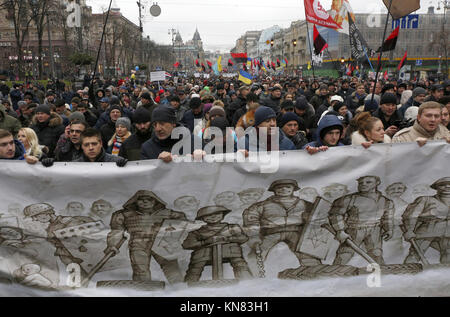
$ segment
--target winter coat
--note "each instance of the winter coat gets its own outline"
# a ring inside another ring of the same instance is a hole
[[[194,128],[198,122],[198,121],[203,119],[203,113],[195,116],[192,110],[189,110],[185,112],[185,113],[182,120],[181,119],[180,123],[185,126],[189,129],[192,134],[194,130]]]
[[[76,161],[82,157],[83,155],[83,151],[81,147],[77,150],[73,144],[70,140],[70,139],[64,137],[59,140],[55,150],[55,157],[56,161],[61,162],[71,162]]]
[[[139,161],[141,158],[141,149],[143,144],[151,138],[151,131],[148,132],[148,133],[144,135],[138,134],[137,133],[130,136],[128,139],[124,141],[120,149],[119,156],[120,156],[131,161]]]
[[[364,105],[364,100],[367,95],[368,94],[364,94],[358,98],[356,91],[354,91],[346,100],[346,105],[347,105],[349,110],[354,114],[357,108]]]
[[[256,128],[252,127],[243,137],[239,138],[238,143],[238,149],[244,149],[248,151],[256,152],[263,151],[267,151],[267,147],[266,144],[263,144],[264,148],[259,148],[259,137]],[[278,148],[272,148],[271,151],[279,151],[296,150],[296,148],[292,142],[286,137],[283,131],[279,128],[279,144]]]
[[[33,125],[30,127],[35,131],[37,135],[39,140],[39,144],[47,146],[49,150],[48,156],[52,157],[58,141],[60,137],[64,132],[66,128],[62,125],[63,121],[61,117],[57,113],[52,112],[50,118],[45,122],[39,123],[35,116],[32,120]]]
[[[298,131],[297,134],[292,137],[288,137],[292,143],[293,143],[297,150],[299,150],[303,148],[308,142],[308,141],[305,135],[302,131]]]
[[[18,102],[22,100],[22,94],[19,89],[14,89],[10,92],[10,96],[14,111],[15,110],[17,110],[18,106]]]
[[[100,115],[94,127],[96,130],[100,130],[102,126],[110,121],[111,121],[110,116],[110,108],[107,108],[107,110],[100,114]],[[122,108],[122,116],[128,117],[130,120],[131,122],[132,120],[133,112],[131,112],[131,110],[127,108]],[[86,114],[85,117],[86,119]]]
[[[345,102],[352,94],[356,91],[354,89],[349,87],[347,90],[343,90],[342,87],[337,93],[337,95],[341,96]]]
[[[242,108],[246,108],[245,107],[247,103],[246,99],[245,99],[240,96],[238,98],[227,107],[225,109],[228,122],[233,122],[233,119],[234,115],[238,109]]]
[[[0,105],[0,129],[3,129],[8,131],[14,135],[12,136],[16,136],[22,126],[18,119],[15,118],[7,114],[6,111],[5,107],[1,104]]]
[[[117,162],[121,160],[123,160],[123,158],[119,156],[114,156],[110,154],[106,153],[106,152],[103,148],[102,151],[97,158],[96,158],[94,162]],[[79,158],[73,161],[74,162],[90,162],[90,160],[84,154]]]
[[[109,121],[100,128],[100,130],[102,137],[103,146],[106,150],[108,146],[108,143],[116,132],[116,127],[115,122],[112,122],[108,115]]]
[[[325,117],[321,120],[319,125],[316,131],[316,141],[306,144],[303,148],[304,150],[307,146],[316,147],[324,146],[322,139],[320,138],[320,134],[323,129],[333,126],[342,126],[342,124],[340,120],[335,116],[323,116]],[[340,142],[335,146],[344,146],[344,144]]]
[[[162,140],[158,139],[154,133],[151,138],[142,145],[141,156],[141,160],[158,159],[159,155],[163,152],[172,152],[173,146],[179,142],[182,142],[183,136],[178,139],[166,138],[168,139]],[[185,148],[181,148],[179,153],[175,153],[182,156],[183,155],[192,154],[196,148],[201,148],[202,144],[202,140],[190,133],[191,141],[191,146],[188,152]]]
[[[391,126],[395,125],[396,122],[401,121],[403,120],[403,116],[399,110],[396,110],[387,122],[385,118],[385,117],[381,110],[381,108],[379,108],[371,115],[378,118],[382,121],[384,128],[384,129],[388,129]]]
[[[414,126],[403,129],[395,134],[393,138],[393,143],[415,142],[417,138],[425,138],[429,140],[435,140],[450,139],[450,133],[447,128],[440,124],[434,133],[430,133],[425,130],[416,120]]]
[[[275,99],[271,96],[273,95],[269,95],[268,97],[264,98],[260,98],[260,105],[269,107],[270,108],[276,112],[274,113],[279,113],[281,109],[280,106],[281,98]]]
[[[328,96],[321,96],[316,94],[311,98],[310,103],[314,108],[316,111],[316,115],[317,113],[317,109],[323,104],[327,102],[327,100]]]

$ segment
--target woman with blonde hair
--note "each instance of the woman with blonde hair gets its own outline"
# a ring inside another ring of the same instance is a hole
[[[34,130],[30,128],[21,128],[18,133],[17,139],[21,141],[24,146],[26,151],[25,156],[28,163],[34,164],[42,158],[45,158],[46,156],[43,150],[46,147],[39,144],[38,138]]]
[[[361,145],[366,148],[369,148],[372,144],[379,143],[390,143],[392,142],[389,136],[385,132],[384,127],[382,122],[379,118],[371,116],[370,112],[362,112],[354,118],[358,130],[352,133],[351,137],[352,145]]]

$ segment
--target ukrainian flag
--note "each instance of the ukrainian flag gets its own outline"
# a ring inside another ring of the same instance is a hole
[[[240,70],[239,80],[248,85],[252,84],[252,75],[242,70]]]
[[[222,56],[220,56],[217,62],[218,67],[218,71],[221,72],[223,71],[222,64],[221,65],[222,61]]]
[[[260,65],[261,63],[261,69],[265,72],[267,72],[267,70],[263,61],[261,61]]]
[[[248,58],[247,61],[247,66],[249,69],[252,65],[252,58]]]

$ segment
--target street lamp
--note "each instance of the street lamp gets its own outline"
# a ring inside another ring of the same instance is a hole
[[[444,15],[442,26],[442,30],[440,36],[441,47],[445,48],[444,49],[445,61],[445,70],[444,75],[445,73],[445,79],[449,78],[448,77],[448,73],[447,46],[447,34],[445,30],[446,18],[446,12],[450,7],[450,1],[448,0],[442,0],[438,1],[438,6],[437,10],[440,11],[441,9],[440,5],[442,4],[443,5]]]

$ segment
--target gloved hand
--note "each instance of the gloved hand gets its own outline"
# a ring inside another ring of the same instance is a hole
[[[51,158],[43,158],[41,162],[43,166],[48,168],[49,167],[53,166],[53,165],[55,161],[55,159]]]
[[[128,160],[124,158],[119,159],[116,163],[116,165],[119,167],[125,167],[125,166],[128,162]]]

